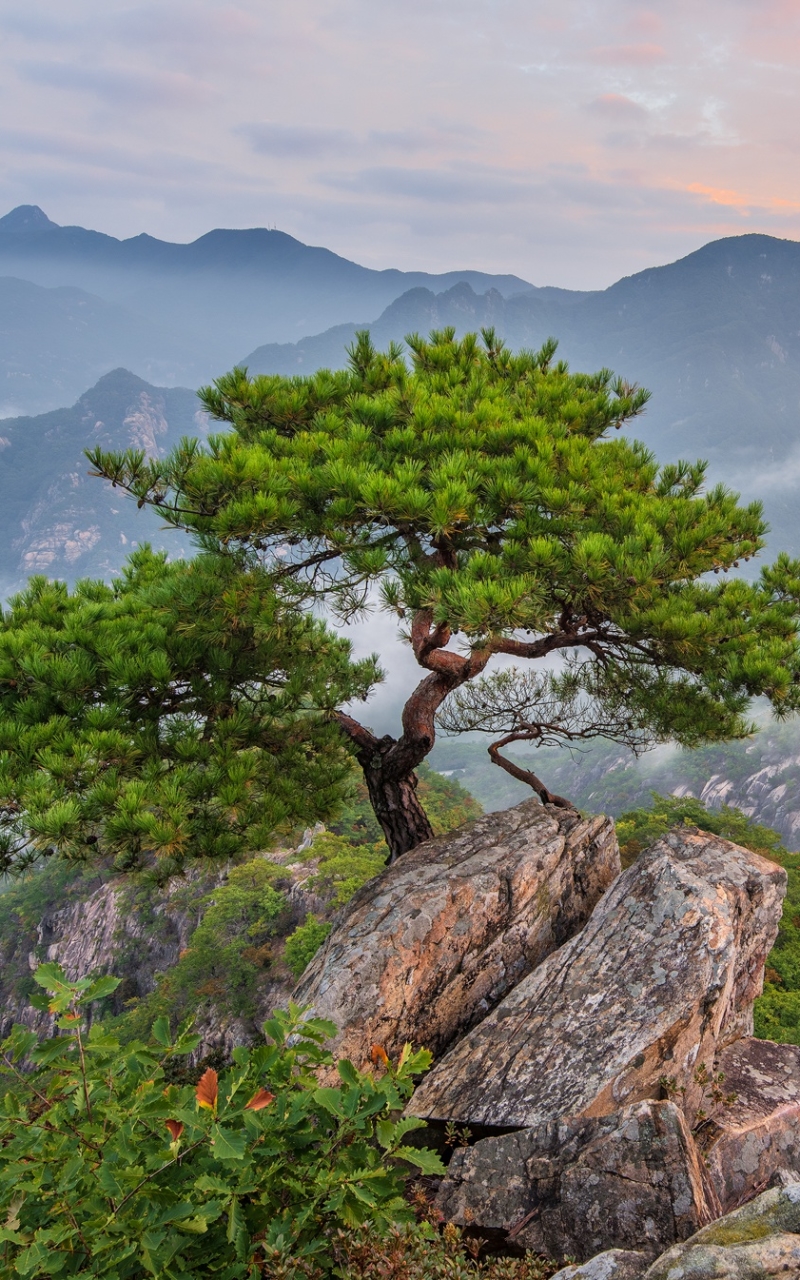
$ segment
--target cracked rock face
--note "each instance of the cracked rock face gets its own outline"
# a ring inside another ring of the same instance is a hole
[[[604,1117],[567,1119],[483,1140],[454,1154],[436,1201],[447,1220],[473,1225],[482,1233],[555,1258],[572,1257],[585,1261],[603,1250],[622,1249],[652,1258],[676,1241],[684,1239],[718,1215],[719,1207],[698,1151],[680,1110],[671,1102],[641,1102]]]
[[[490,814],[457,832],[425,843],[408,853],[361,889],[343,911],[327,940],[302,977],[292,996],[299,1004],[311,1004],[315,1015],[331,1019],[341,1030],[332,1047],[335,1055],[364,1063],[374,1042],[396,1057],[406,1040],[429,1048],[437,1056],[486,1015],[511,988],[584,925],[597,901],[619,872],[619,854],[613,822],[603,816],[583,820],[575,813],[529,801],[509,810]]]
[[[737,1096],[733,1105],[717,1108],[707,1126],[706,1157],[724,1213],[731,1210],[767,1187],[776,1174],[786,1173],[800,1180],[800,1047],[749,1038],[745,1038],[723,1049],[715,1068],[724,1074],[722,1089]]]
[[[752,1003],[762,988],[764,960],[776,936],[786,884],[784,869],[721,838],[682,828],[663,838],[617,879],[599,903],[585,928],[529,974],[430,1071],[409,1103],[409,1113],[428,1119],[504,1128],[529,1128],[566,1115],[605,1115],[633,1101],[659,1096],[659,1079],[669,1075],[677,1088],[686,1088],[685,1107],[690,1123],[701,1100],[693,1075],[700,1062],[711,1066],[723,1045],[752,1032]]]

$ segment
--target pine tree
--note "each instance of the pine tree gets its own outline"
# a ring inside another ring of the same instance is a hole
[[[781,715],[798,707],[800,564],[782,557],[755,582],[719,577],[763,548],[765,527],[759,503],[742,506],[722,486],[704,490],[705,465],[683,462],[660,467],[642,444],[612,433],[642,412],[648,395],[603,370],[593,376],[573,373],[554,359],[555,343],[514,356],[488,331],[459,340],[448,329],[425,340],[409,336],[410,369],[399,347],[377,354],[365,333],[353,344],[348,371],[299,378],[255,377],[238,368],[200,394],[210,415],[230,428],[202,445],[187,440],[165,460],[147,460],[140,454],[89,454],[95,470],[232,559],[243,574],[259,569],[300,604],[321,600],[342,619],[358,615],[379,583],[383,606],[398,615],[424,676],[405,702],[400,733],[379,738],[348,711],[335,716],[361,765],[372,803],[394,857],[431,835],[431,826],[415,794],[415,769],[434,746],[437,713],[451,729],[488,728],[502,732],[492,757],[530,782],[545,801],[567,804],[533,774],[504,759],[501,748],[513,740],[562,741],[603,733],[640,747],[668,738],[689,746],[746,734],[748,701],[765,693]],[[539,671],[486,672],[496,655],[540,664]]]
[[[328,713],[346,698],[366,695],[376,675],[373,663],[350,664],[349,645],[312,618],[281,606],[264,573],[240,574],[229,558],[206,554],[187,564],[171,564],[145,547],[132,556],[122,577],[110,585],[84,580],[71,592],[61,583],[35,577],[0,619],[0,872],[23,868],[43,855],[55,853],[76,860],[105,857],[124,870],[153,862],[162,879],[196,858],[226,859],[268,845],[278,833],[330,817],[349,788],[353,764]]]

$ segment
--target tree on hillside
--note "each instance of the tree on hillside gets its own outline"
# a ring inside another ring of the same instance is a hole
[[[448,329],[426,340],[409,336],[410,369],[397,346],[378,354],[363,333],[351,349],[349,370],[299,378],[255,377],[238,368],[201,393],[207,412],[231,429],[202,445],[186,440],[164,461],[137,454],[89,453],[95,471],[230,558],[242,574],[265,571],[277,589],[301,604],[323,600],[341,619],[357,616],[379,583],[384,607],[397,614],[424,676],[407,698],[398,735],[379,738],[348,709],[334,713],[362,768],[370,798],[394,857],[431,835],[431,827],[415,793],[415,770],[434,745],[437,713],[453,727],[499,728],[508,741],[565,741],[600,733],[640,746],[669,738],[688,745],[745,734],[749,699],[765,693],[781,713],[798,706],[800,565],[783,558],[756,583],[712,577],[760,550],[765,529],[759,504],[743,507],[721,486],[704,492],[704,463],[659,466],[640,442],[610,434],[642,412],[648,395],[603,371],[593,375],[570,373],[550,341],[537,353],[510,354],[490,331],[458,341]],[[470,692],[497,655],[540,664],[540,674],[487,674],[476,696]],[[562,804],[532,772],[523,771],[543,800]],[[500,743],[493,756],[508,767]],[[445,702],[462,691],[453,711]]]
[[[373,662],[350,663],[350,646],[312,618],[281,606],[263,573],[240,574],[229,558],[203,554],[189,564],[167,564],[164,556],[142,549],[132,556],[122,577],[110,585],[85,580],[70,593],[63,584],[35,577],[0,618],[0,872],[21,869],[43,855],[57,853],[72,859],[113,858],[120,869],[134,868],[153,858],[162,879],[196,858],[226,859],[267,845],[280,833],[331,816],[350,787],[352,762],[328,713],[348,698],[366,695],[377,675]]]

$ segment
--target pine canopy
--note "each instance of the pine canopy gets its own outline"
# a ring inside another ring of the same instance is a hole
[[[407,701],[398,738],[378,740],[348,715],[338,717],[366,771],[377,770],[373,803],[381,787],[409,776],[434,743],[434,717],[450,694],[482,676],[494,654],[528,661],[559,654],[573,660],[527,685],[527,697],[508,697],[508,681],[484,680],[479,698],[512,737],[543,738],[536,699],[546,701],[549,737],[557,736],[560,713],[568,739],[593,726],[640,743],[670,737],[687,745],[744,734],[749,699],[765,693],[782,715],[798,705],[797,615],[800,566],[783,557],[756,582],[724,576],[763,547],[766,528],[759,503],[743,506],[721,486],[706,488],[703,462],[660,465],[641,443],[614,432],[643,411],[648,395],[603,370],[593,375],[571,373],[548,342],[538,353],[510,354],[490,331],[458,341],[450,329],[425,340],[409,337],[410,367],[399,347],[378,354],[360,334],[347,371],[300,378],[254,377],[238,368],[201,393],[206,409],[229,429],[203,444],[186,441],[166,460],[147,460],[140,454],[90,454],[95,470],[198,536],[201,545],[227,553],[242,573],[261,571],[299,603],[321,597],[344,618],[359,613],[373,584],[380,583],[383,604],[403,621],[417,660],[428,674]],[[449,727],[481,727],[474,697],[450,704]]]
[[[0,871],[19,869],[43,854],[56,853],[75,859],[104,856],[126,869],[153,860],[163,878],[197,857],[227,858],[271,843],[277,833],[329,816],[349,784],[352,766],[337,731],[325,714],[348,697],[365,694],[376,674],[371,663],[350,664],[349,646],[309,616],[283,610],[262,574],[238,575],[228,559],[203,555],[189,565],[169,564],[145,548],[133,555],[124,576],[110,585],[85,580],[70,593],[63,584],[35,578],[0,619]]]

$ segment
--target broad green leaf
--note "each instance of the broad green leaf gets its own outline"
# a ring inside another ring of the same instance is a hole
[[[229,1183],[220,1177],[208,1174],[202,1174],[194,1183],[195,1188],[200,1191],[205,1191],[225,1194],[230,1191],[230,1187]]]
[[[199,1215],[188,1219],[177,1220],[174,1224],[177,1229],[186,1233],[199,1235],[207,1233],[208,1229],[208,1218]]]
[[[94,1001],[103,999],[112,994],[120,985],[121,979],[109,975],[100,977],[87,988],[81,997],[81,1003],[88,1003]]]
[[[328,1087],[322,1088],[316,1088],[313,1095],[315,1103],[316,1102],[332,1115],[342,1118],[346,1117],[342,1104],[342,1098],[341,1091],[337,1089]]]
[[[338,1061],[337,1066],[337,1071],[344,1082],[349,1085],[356,1086],[360,1086],[360,1074],[350,1060],[343,1059]]]
[[[152,1034],[154,1039],[160,1044],[165,1047],[169,1047],[171,1042],[170,1028],[169,1019],[162,1015],[154,1022],[152,1029]]]
[[[445,1173],[446,1169],[437,1153],[429,1149],[415,1148],[407,1146],[403,1146],[396,1149],[393,1153],[395,1157],[403,1160],[413,1165],[423,1173],[433,1175],[437,1174],[441,1175]]]
[[[39,965],[33,974],[34,980],[45,989],[60,992],[74,989],[73,985],[69,984],[63,969],[56,963],[50,962]]]
[[[215,1125],[211,1129],[212,1139],[212,1147],[215,1157],[221,1160],[242,1160],[246,1152],[247,1144],[247,1136],[243,1133],[238,1133],[230,1129]]]

